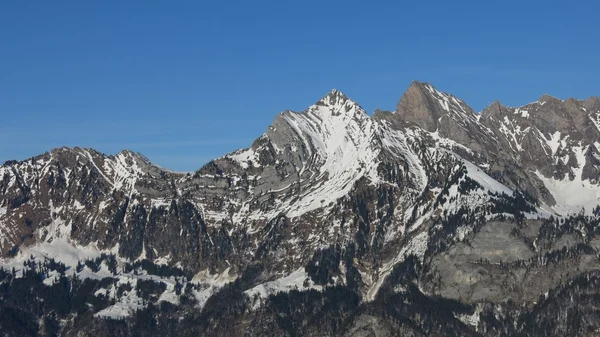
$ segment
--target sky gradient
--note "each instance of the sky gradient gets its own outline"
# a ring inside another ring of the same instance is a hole
[[[392,110],[412,80],[424,81],[461,98],[478,111],[496,99],[507,105],[516,106],[537,100],[544,92],[560,98],[600,96],[599,31],[597,20],[600,4],[590,1],[573,3],[548,1],[460,2],[434,1],[410,3],[386,1],[276,1],[154,1],[5,1],[0,6],[0,161],[24,159],[61,146],[91,147],[111,155],[127,148],[144,154],[160,166],[180,171],[193,171],[211,159],[247,145],[264,132],[277,113],[287,109],[301,111],[334,88],[341,90],[371,113],[377,108]]]

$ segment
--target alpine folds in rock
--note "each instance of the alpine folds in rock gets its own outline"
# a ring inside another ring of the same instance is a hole
[[[561,100],[547,95],[523,107],[508,107],[496,102],[477,114],[465,102],[426,83],[413,82],[392,112],[377,110],[372,117],[342,92],[334,90],[302,112],[285,111],[248,147],[217,158],[193,173],[174,173],[154,165],[142,155],[126,150],[112,157],[87,148],[62,148],[22,161],[9,161],[0,167],[0,333],[10,336],[148,335],[291,336],[593,336],[600,333],[599,291],[600,287],[600,98]]]

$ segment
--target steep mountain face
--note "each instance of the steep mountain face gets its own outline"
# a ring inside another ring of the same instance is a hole
[[[401,98],[394,112],[377,111],[372,118],[356,103],[335,89],[303,112],[283,111],[251,146],[213,160],[194,173],[174,173],[153,165],[142,155],[126,151],[111,157],[89,149],[63,148],[20,162],[12,161],[0,166],[0,259],[0,312],[0,328],[8,335],[64,334],[117,335],[153,334],[168,335],[454,335],[459,336],[536,335],[543,325],[547,335],[593,335],[600,327],[594,299],[600,240],[600,98],[559,100],[548,96],[518,109],[495,102],[478,115],[464,101],[415,80]],[[584,307],[573,307],[567,299],[575,297],[587,302]],[[553,321],[551,328],[541,322]]]
[[[600,129],[597,122],[600,110],[597,98],[591,98],[586,101],[571,99],[563,101],[545,94],[538,101],[519,108],[511,108],[503,106],[497,101],[482,112],[480,121],[494,131],[504,148],[510,149],[520,165],[544,183],[544,187],[549,190],[551,196],[546,199],[560,213],[571,211],[584,207],[590,210],[597,205],[598,193],[597,185],[600,169],[598,158],[600,158]]]
[[[546,188],[521,165],[519,158],[515,156],[511,148],[505,144],[504,134],[498,136],[489,125],[481,121],[483,114],[478,115],[463,101],[449,94],[440,92],[429,84],[414,81],[410,86],[397,105],[397,109],[394,113],[379,112],[374,115],[374,119],[387,122],[396,130],[412,129],[421,134],[425,133],[445,145],[452,145],[452,151],[473,163],[481,167],[496,180],[513,190],[520,190],[534,198],[553,204],[554,201]]]

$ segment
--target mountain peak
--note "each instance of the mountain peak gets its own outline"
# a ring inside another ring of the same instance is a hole
[[[340,95],[345,96],[344,93],[334,88],[327,94],[330,95]]]
[[[504,106],[499,100],[495,100],[489,105],[492,106],[498,107],[502,107]]]
[[[349,98],[342,92],[336,89],[332,89],[330,92],[314,104],[309,110],[315,112],[320,115],[327,111],[333,115],[355,115],[357,114],[367,116],[366,113],[359,104]]]
[[[433,85],[427,82],[417,81],[419,80],[412,80],[408,88],[408,90],[412,88],[423,90],[428,90],[435,89]]]
[[[586,299],[598,292],[598,220],[600,161],[600,100],[532,103],[522,107],[505,107],[495,100],[483,113],[500,117],[478,119],[463,101],[424,82],[412,81],[394,113],[377,109],[371,119],[359,105],[335,89],[302,112],[283,111],[252,145],[211,161],[193,174],[171,172],[141,160],[142,154],[127,150],[108,155],[86,148],[62,148],[25,161],[0,166],[0,284],[0,312],[19,317],[31,333],[56,331],[64,335],[86,334],[117,329],[124,337],[140,334],[138,322],[153,320],[156,330],[172,336],[187,332],[197,335],[320,335],[336,326],[338,334],[423,335],[491,336],[497,334],[562,336],[567,329],[574,335],[591,335],[600,325],[595,303]],[[0,319],[2,335],[23,335],[23,325]],[[513,299],[508,316],[497,317],[507,298]],[[385,297],[403,304],[401,310],[389,310]],[[199,315],[209,324],[197,324]],[[443,306],[445,310],[429,310],[433,306]],[[185,322],[184,329],[172,322]]]
[[[441,108],[449,113],[452,108],[458,108],[458,110],[464,110],[466,104],[461,100],[452,95],[438,90],[430,83],[413,80],[409,86],[398,104],[398,108],[404,103],[412,103],[416,104],[427,103],[430,108]]]
[[[124,149],[122,150],[116,154],[116,156],[125,157],[133,157],[146,160],[147,159],[145,156],[138,152],[133,151],[129,149]]]
[[[588,111],[600,112],[600,96],[591,96],[593,97],[589,97],[585,102],[586,109],[590,110]]]
[[[493,102],[485,108],[483,110],[480,115],[481,115],[481,118],[486,119],[491,117],[496,118],[501,118],[498,116],[500,116],[506,113],[507,109],[507,107],[502,104],[499,100],[496,100]]]
[[[541,103],[559,102],[562,102],[562,100],[548,94],[542,94],[538,101]]]
[[[464,102],[449,94],[439,91],[432,85],[428,83],[414,80],[410,85],[398,103],[396,109],[397,118],[400,118],[408,122],[413,123],[429,131],[435,131],[438,127],[438,123],[443,116],[449,114],[459,114],[463,117],[469,117],[468,114],[474,115],[472,110]]]
[[[318,101],[317,101],[315,105],[322,106],[327,106],[342,105],[348,101],[350,100],[344,93],[336,89],[332,89],[328,94],[323,97]]]

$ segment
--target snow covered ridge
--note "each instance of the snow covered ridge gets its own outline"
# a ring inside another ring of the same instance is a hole
[[[75,272],[81,260],[98,258],[102,252],[114,255],[119,269],[138,260],[151,259],[154,264],[193,269],[196,277],[159,277],[165,288],[156,294],[157,300],[178,303],[181,284],[201,306],[220,288],[236,279],[252,261],[260,261],[272,268],[262,274],[264,282],[250,285],[244,292],[260,306],[268,296],[280,291],[321,289],[302,268],[316,251],[338,243],[356,243],[356,252],[344,268],[355,267],[363,285],[364,298],[371,301],[395,266],[411,254],[422,260],[431,249],[434,224],[467,208],[487,220],[499,215],[489,206],[524,192],[534,201],[527,205],[535,208],[522,216],[532,219],[576,213],[583,208],[589,213],[600,203],[600,152],[598,116],[588,103],[555,100],[515,109],[495,105],[478,117],[462,100],[420,82],[417,94],[392,113],[371,117],[355,102],[336,89],[300,113],[288,111],[279,114],[270,126],[250,147],[219,157],[193,173],[175,173],[153,165],[145,157],[126,150],[112,157],[90,149],[64,148],[21,162],[9,162],[0,167],[0,251],[4,256],[21,254],[2,262],[11,268],[24,264],[31,254],[57,259],[69,268],[65,273],[70,277],[118,279],[97,293],[115,302],[95,314],[108,317],[120,317],[149,303],[134,290],[152,276],[130,270],[116,275],[103,265],[96,271]],[[474,233],[472,224],[457,227],[452,236],[458,243]],[[379,250],[387,253],[374,268],[361,260],[378,258]],[[429,130],[414,118],[434,119]],[[551,114],[559,117],[554,126],[542,117]],[[560,120],[567,113],[590,117]],[[57,273],[44,279],[55,281]]]

